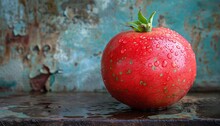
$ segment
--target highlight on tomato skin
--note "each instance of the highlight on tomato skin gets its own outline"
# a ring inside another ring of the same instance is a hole
[[[131,22],[129,23],[134,30],[126,31],[120,33],[113,37],[105,47],[101,61],[101,72],[104,83],[108,91],[115,99],[133,108],[142,110],[149,109],[156,109],[166,107],[178,102],[181,98],[185,96],[192,86],[196,76],[196,62],[195,55],[190,44],[186,39],[176,32],[168,28],[159,27],[155,28],[152,27],[152,23],[155,12],[152,13],[149,19],[145,18],[139,10],[138,17],[138,21]]]

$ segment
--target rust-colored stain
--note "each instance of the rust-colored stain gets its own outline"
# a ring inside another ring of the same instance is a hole
[[[197,54],[200,50],[198,50],[198,46],[199,46],[202,40],[202,30],[199,26],[199,22],[192,26],[191,26],[188,21],[187,19],[184,23],[184,26],[185,30],[189,32],[190,34],[191,39],[190,41],[192,45],[192,47],[195,53]],[[200,18],[201,17],[197,16],[197,20],[200,20]]]
[[[19,0],[19,4],[20,2],[25,8],[27,4],[27,1],[25,0]]]
[[[196,27],[198,26],[193,26],[191,30],[191,35],[190,33],[192,40],[191,39],[192,45],[192,47],[195,53],[199,52],[198,51],[198,47],[201,41],[201,33],[202,33],[200,28]]]
[[[46,84],[48,79],[51,74],[49,68],[47,66],[43,65],[43,68],[48,72],[46,74],[42,73],[33,78],[30,79],[30,84],[33,91],[37,91],[44,92],[48,90],[46,87]]]
[[[136,7],[140,7],[141,4],[143,4],[143,0],[136,0],[135,5]]]
[[[9,45],[15,43],[19,43],[24,45],[28,45],[29,43],[29,36],[28,35],[22,36],[19,35],[17,36],[14,35],[11,30],[9,30],[6,35],[5,38],[5,44],[7,45],[8,44]]]
[[[13,32],[13,28],[7,28],[4,33],[5,34],[1,34],[1,38],[3,38],[4,53],[4,57],[0,57],[1,61],[0,60],[0,64],[4,64],[8,62],[10,59],[12,55],[12,48],[13,50],[14,48],[17,53],[18,58],[22,59],[23,62],[26,68],[30,70],[30,71],[35,70],[37,65],[41,65],[48,70],[48,74],[44,74],[42,73],[38,75],[33,78],[30,78],[30,82],[31,86],[34,91],[45,91],[46,83],[48,79],[51,74],[49,68],[44,66],[45,60],[50,60],[50,62],[55,62],[55,58],[54,60],[53,57],[48,58],[47,56],[48,54],[52,55],[56,53],[57,41],[60,33],[59,29],[57,29],[56,23],[52,22],[53,18],[49,18],[49,20],[48,21],[48,17],[52,17],[58,13],[55,2],[54,0],[47,0],[45,4],[44,0],[43,2],[39,1],[33,1],[19,0],[20,4],[24,5],[24,20],[27,26],[26,27],[25,32],[26,30],[26,35],[15,35]],[[43,11],[40,15],[39,13],[39,9],[42,9],[42,6],[47,6],[47,13],[48,13],[53,15],[47,16],[41,14],[45,13]],[[32,12],[34,19],[30,21],[29,14],[31,12]],[[47,31],[42,31],[42,29],[44,29]]]
[[[217,43],[218,45],[220,38],[219,40],[220,36],[219,37],[220,33],[219,35],[216,33],[215,32],[212,36],[211,47],[213,47],[213,48],[217,53]]]
[[[1,62],[2,65],[3,63],[8,61],[11,55],[11,47],[15,47],[14,46],[17,48],[21,46],[26,50],[28,48],[29,42],[29,37],[28,35],[22,36],[15,36],[12,32],[12,30],[8,30],[6,33],[5,38],[5,44],[4,42],[5,48],[4,57],[4,61]]]
[[[24,20],[26,24],[26,35],[22,36],[18,35],[17,36],[13,34],[13,28],[7,28],[3,35],[1,32],[1,36],[4,42],[3,45],[5,47],[4,52],[4,57],[0,57],[1,61],[0,62],[2,64],[8,62],[11,56],[11,48],[15,48],[20,57],[26,66],[31,69],[35,66],[30,59],[30,55],[36,54],[35,63],[43,65],[44,60],[47,58],[47,54],[52,54],[52,55],[56,53],[57,41],[61,30],[64,30],[68,27],[61,27],[57,25],[56,20],[53,16],[58,16],[58,11],[57,6],[55,0],[50,0],[42,1],[38,0],[34,1],[24,0],[19,0],[19,2],[24,8]],[[87,0],[82,1],[74,0],[70,0],[62,3],[61,7],[65,10],[68,6],[70,13],[74,14],[72,21],[76,24],[76,21],[80,20],[86,23],[92,23],[97,24],[99,21],[98,15],[90,15],[87,11],[87,6],[91,6],[90,12],[94,10],[93,9],[95,2],[92,0],[87,1]],[[32,20],[30,17],[30,13],[32,13],[34,18]],[[44,30],[42,33],[42,28]]]
[[[220,18],[220,14],[216,13],[215,12],[212,16],[214,21],[213,25],[214,23],[214,27],[212,28],[216,29],[220,29],[220,22],[219,24]]]
[[[48,0],[46,3],[48,11],[48,13],[55,14],[53,15],[58,15],[58,12],[57,7],[54,0]]]
[[[47,91],[46,87],[46,83],[50,75],[48,74],[41,74],[35,77],[30,79],[30,81],[31,87],[33,91],[38,91],[43,92]]]

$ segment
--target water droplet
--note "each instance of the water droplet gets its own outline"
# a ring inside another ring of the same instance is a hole
[[[174,43],[176,43],[176,41],[174,41],[174,40],[169,38],[168,41],[170,41]]]
[[[148,49],[148,52],[152,52],[153,51],[150,47],[150,49]]]
[[[146,49],[146,46],[143,46],[142,49]]]
[[[160,48],[160,45],[158,44],[157,43],[156,48]]]
[[[151,63],[149,63],[148,66],[151,67],[154,65]]]
[[[124,41],[123,39],[119,39],[119,43],[120,43]]]
[[[174,61],[172,64],[172,67],[176,68],[174,67],[176,67],[176,63]]]
[[[180,49],[180,46],[178,45],[175,47],[178,49]]]
[[[122,55],[126,50],[127,49],[122,49],[124,50],[121,50]]]
[[[169,52],[167,56],[170,60],[172,58],[172,54],[170,53]]]
[[[178,52],[175,52],[175,56],[178,56]]]
[[[165,37],[160,37],[161,40],[165,39],[163,38]]]
[[[137,46],[138,46],[138,43],[137,42],[133,42],[134,45]]]
[[[160,62],[159,61],[155,61],[154,64],[155,66],[159,66]]]
[[[184,79],[183,82],[184,83],[187,81]]]
[[[141,35],[140,38],[141,39],[146,39],[146,37]]]
[[[184,53],[184,50],[181,50],[181,53]]]
[[[173,49],[170,49],[170,52],[173,53],[174,52]]]
[[[166,67],[167,65],[167,61],[164,60],[162,63],[162,67]]]

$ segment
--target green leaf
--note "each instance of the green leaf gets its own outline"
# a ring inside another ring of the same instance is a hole
[[[138,25],[141,25],[142,24],[138,19],[137,21],[134,21],[132,22]]]
[[[135,22],[128,22],[128,25],[132,27],[135,31],[142,32],[143,30],[143,28],[139,25],[142,24],[138,21],[133,21]]]
[[[141,12],[140,10],[138,13],[138,19],[137,21],[129,22],[126,24],[131,27],[136,31],[139,32],[151,32],[152,30],[153,25],[152,27],[153,18],[156,12],[155,11],[150,15],[149,19],[145,18]]]
[[[148,21],[143,15],[140,10],[138,13],[138,20],[142,23],[147,24],[148,22]]]
[[[149,20],[148,22],[152,24],[153,18],[156,13],[156,11],[155,11],[150,15]]]

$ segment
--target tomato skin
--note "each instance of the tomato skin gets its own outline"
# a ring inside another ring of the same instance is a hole
[[[190,44],[180,35],[178,33],[167,28],[160,27],[158,28],[153,28],[151,32],[141,32],[129,31],[121,32],[111,39],[104,50],[101,62],[101,71],[103,80],[106,87],[108,91],[114,98],[131,107],[137,109],[155,109],[169,106],[180,100],[184,96],[185,96],[191,87],[195,79],[196,75],[196,62],[195,55],[192,49]]]

